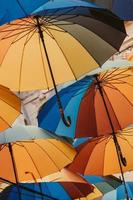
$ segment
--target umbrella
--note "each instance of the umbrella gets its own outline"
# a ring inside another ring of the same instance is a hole
[[[105,200],[113,200],[111,199],[115,200],[120,199],[125,199],[126,197],[125,191],[124,190],[124,186],[122,185],[117,188],[118,189],[111,191],[113,192],[108,192],[108,193],[104,195],[102,199]],[[128,192],[129,198],[133,198],[133,183],[131,182],[126,182],[126,184]]]
[[[0,25],[6,23],[7,23],[15,19],[16,19],[27,16],[36,9],[43,4],[49,0],[27,0],[29,1],[23,0],[1,0],[0,3]]]
[[[56,97],[54,96],[47,102],[43,105],[39,112],[38,117],[38,122],[40,127],[54,132],[59,135],[62,135],[74,138],[85,137],[94,137],[106,135],[126,127],[133,122],[133,105],[133,96],[131,92],[133,88],[133,74],[131,70],[127,68],[122,68],[120,69],[116,68],[114,69],[105,71],[101,73],[96,77],[95,75],[91,76],[87,76],[84,78],[61,90],[59,93],[64,109],[66,115],[71,115],[72,123],[68,130],[62,122],[60,118],[56,101]],[[113,127],[111,127],[109,119],[111,118],[111,124],[113,124]],[[102,90],[103,96],[101,96],[100,88]],[[100,83],[100,87],[97,85]],[[51,119],[53,120],[51,124]]]
[[[84,176],[85,180],[89,181],[90,183],[95,185],[102,193],[103,194],[107,193],[119,187],[122,183],[122,181],[114,176],[110,175],[103,177],[99,176],[95,176],[91,175],[89,176]]]
[[[10,127],[11,127],[12,124],[19,115],[21,111],[21,104],[20,99],[7,88],[1,85],[0,86],[0,131],[2,131]]]
[[[35,200],[50,199],[51,196],[51,199],[64,200],[69,200],[73,199],[88,196],[86,195],[92,192],[93,192],[93,186],[92,186],[87,183],[86,184],[80,183],[74,183],[70,182],[66,183],[51,182],[47,183],[43,182],[41,183],[34,183],[36,184],[30,183],[26,183],[20,184],[20,186],[24,186],[27,188],[29,188],[39,192],[41,186],[41,189],[46,196],[45,198],[44,198],[37,194],[32,194],[29,192],[22,189],[20,189],[21,193],[21,199],[24,200]],[[3,200],[18,200],[18,195],[16,186],[10,186],[4,190],[0,195],[0,199]],[[48,199],[47,197],[48,195],[49,197]]]
[[[2,132],[1,131],[0,138],[0,144],[9,143],[16,141],[28,140],[41,139],[41,138],[44,139],[55,139],[63,141],[65,141],[66,140],[62,137],[59,138],[58,136],[54,135],[53,134],[53,133],[47,131],[36,126],[26,125],[28,126],[22,125],[15,125],[11,128],[9,128]]]
[[[128,198],[128,193],[127,191],[124,177],[123,172],[131,170],[133,170],[133,161],[131,158],[132,153],[133,149],[132,147],[133,141],[133,130],[132,128],[128,128],[124,130],[122,131],[124,132],[119,132],[115,135],[119,144],[121,148],[120,147],[121,152],[119,152],[115,143],[114,142],[114,137],[113,135],[109,136],[105,136],[98,138],[93,139],[88,142],[85,142],[85,144],[78,147],[79,148],[79,152],[75,158],[73,162],[69,167],[69,169],[78,172],[82,174],[86,174],[102,175],[104,176],[121,172],[127,198]],[[126,162],[126,164],[122,163],[122,162],[123,157]],[[100,155],[99,157],[96,155]],[[122,155],[122,160],[121,158]]]
[[[20,141],[16,141],[16,135],[5,134],[5,142],[1,141],[0,152],[0,178],[1,180],[5,180],[10,183],[17,183],[18,193],[19,193],[19,197],[21,200],[20,193],[20,189],[18,185],[18,182],[27,181],[31,180],[34,181],[37,179],[41,179],[45,176],[58,171],[70,163],[73,159],[76,153],[72,147],[68,144],[58,139],[53,137],[48,133],[43,131],[43,134],[47,135],[44,138],[46,139],[24,140]],[[6,170],[5,172],[5,170],[8,165],[8,171]],[[7,135],[8,135],[7,141],[6,138]],[[13,138],[14,136],[14,140],[13,142]]]
[[[9,24],[4,25],[0,27],[0,62],[1,66],[0,71],[0,81],[3,85],[8,86],[15,91],[23,91],[39,89],[48,89],[54,86],[55,91],[60,112],[63,121],[66,126],[70,126],[71,122],[70,117],[65,118],[62,105],[58,93],[56,86],[57,85],[70,80],[75,79],[92,70],[97,68],[101,65],[112,55],[117,52],[126,36],[124,22],[105,9],[99,8],[94,4],[81,1],[71,1],[76,3],[73,6],[66,4],[66,0],[59,1],[55,0],[46,3],[41,13],[42,7],[36,16],[13,21]]]
[[[132,15],[133,7],[133,1],[131,0],[89,0],[91,1],[85,0],[86,1],[91,2],[89,1],[94,2],[105,7],[109,9],[114,13],[124,20],[131,21],[129,20],[133,20],[133,13]]]

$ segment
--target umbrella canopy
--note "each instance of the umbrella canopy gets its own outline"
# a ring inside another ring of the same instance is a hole
[[[13,127],[6,130],[2,132],[1,131],[0,138],[0,144],[9,143],[17,141],[28,140],[32,140],[41,138],[46,139],[55,139],[63,141],[65,141],[65,139],[61,137],[60,138],[52,133],[40,128],[36,126],[26,125],[28,126],[22,125],[14,125]]]
[[[27,0],[29,1],[25,0],[9,0],[11,1],[5,0],[1,0],[0,3],[0,25],[5,24],[3,23],[7,23],[15,19],[16,19],[27,16],[36,9],[40,6],[48,1],[49,0]]]
[[[0,131],[2,131],[10,127],[11,127],[12,124],[15,120],[20,114],[21,110],[21,103],[20,99],[7,88],[1,85],[0,86]]]
[[[81,183],[86,183],[86,181],[83,177],[78,174],[74,173],[66,168],[63,168],[62,170],[53,174],[47,176],[43,178],[43,181],[46,182],[66,182]],[[87,181],[89,182],[88,179]]]
[[[15,182],[29,181],[30,180],[35,181],[36,179],[40,179],[50,174],[58,171],[70,163],[73,159],[76,153],[75,151],[69,144],[56,139],[50,139],[52,138],[46,139],[41,139],[22,141],[16,141],[9,143],[9,137],[8,139],[8,143],[1,144],[0,149],[0,178],[3,178],[10,181]],[[4,169],[8,166],[8,171]],[[47,135],[46,138],[48,137]]]
[[[86,0],[85,1],[91,2],[89,1],[94,2],[107,8],[110,9],[110,10],[121,18],[125,20],[133,20],[133,13],[132,15],[133,7],[133,1],[131,0],[88,0],[90,1]]]
[[[119,186],[116,190],[112,190],[114,191],[108,193],[104,195],[102,199],[105,200],[112,200],[113,197],[114,200],[121,199],[125,199],[126,197],[124,189],[124,186],[123,185]],[[129,198],[133,198],[133,183],[131,182],[126,182],[127,191],[128,191]]]
[[[13,91],[26,91],[38,89],[48,89],[53,87],[53,77],[54,79],[54,84],[59,84],[63,82],[75,79],[88,72],[100,66],[113,54],[119,49],[126,35],[123,21],[122,21],[108,11],[90,4],[86,7],[84,6],[71,7],[63,9],[59,7],[58,8],[49,10],[50,6],[39,14],[44,16],[42,17],[31,17],[14,21],[9,24],[0,27],[0,62],[1,66],[0,71],[0,83],[11,88]],[[57,1],[53,1],[52,6]],[[61,75],[65,73],[65,77]]]
[[[53,130],[56,134],[65,136],[78,138],[81,137],[93,137],[105,135],[108,135],[112,133],[112,128],[110,124],[110,120],[112,122],[114,131],[124,128],[133,123],[133,97],[132,93],[133,85],[133,74],[131,70],[127,68],[120,69],[116,68],[115,69],[106,71],[101,73],[97,76],[87,76],[66,88],[62,89],[59,93],[64,109],[66,115],[70,115],[72,121],[71,125],[68,130],[64,125],[60,119],[59,113],[57,108],[56,97],[52,97],[46,104],[44,104],[40,110],[38,117],[39,126],[48,130]],[[103,94],[102,96],[99,88],[101,88]],[[55,119],[51,122],[51,119]],[[100,87],[98,85],[100,82]]]
[[[57,89],[56,84],[59,84],[69,80],[75,79],[88,72],[98,67],[102,64],[113,54],[118,51],[126,35],[124,24],[120,19],[106,10],[95,6],[95,4],[86,3],[82,1],[75,1],[75,6],[69,5],[68,1],[64,0],[60,1],[56,0],[51,2],[43,9],[37,11],[43,11],[38,13],[33,17],[25,18],[11,22],[11,23],[0,27],[0,62],[1,66],[0,75],[0,82],[16,91],[23,91],[39,89],[48,89],[54,86],[61,117],[64,124],[69,127],[71,123],[71,120],[69,116],[65,117],[64,112]],[[7,75],[7,71],[11,75],[12,73],[12,76]],[[111,31],[112,37],[109,36]],[[78,6],[76,2],[80,2]],[[65,77],[61,75],[65,73]]]
[[[49,198],[45,197],[44,198],[39,195],[32,193],[23,189],[20,189],[21,193],[21,199],[24,200],[39,200],[46,199],[69,200],[73,199],[88,196],[86,195],[92,192],[93,192],[93,186],[92,186],[87,183],[86,184],[80,183],[74,183],[70,182],[66,183],[65,182],[61,183],[54,182],[54,183],[51,182],[47,183],[44,182],[40,183],[34,183],[36,184],[30,183],[24,183],[19,185],[27,188],[32,189],[36,191],[40,192],[40,190],[44,192],[42,193],[49,196]],[[1,200],[19,200],[16,186],[11,186],[7,188],[6,188],[0,195]]]
[[[92,139],[91,141],[87,142],[83,145],[81,143],[81,147],[77,147],[79,148],[79,152],[75,158],[73,162],[69,167],[69,169],[86,175],[92,174],[93,175],[102,175],[104,176],[112,174],[118,173],[121,171],[117,153],[116,148],[114,142],[113,136],[104,136],[104,137]],[[131,170],[133,170],[133,161],[131,157],[133,150],[132,146],[133,142],[133,130],[132,128],[128,128],[124,130],[122,131],[124,132],[119,132],[116,134],[117,140],[121,148],[121,150],[123,154],[126,159],[126,166],[121,166],[123,171],[125,172]]]

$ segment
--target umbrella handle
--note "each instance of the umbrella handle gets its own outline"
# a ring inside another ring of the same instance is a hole
[[[62,108],[60,108],[60,110],[61,118],[63,122],[65,125],[65,126],[70,127],[71,123],[71,119],[70,116],[65,117],[64,112]]]

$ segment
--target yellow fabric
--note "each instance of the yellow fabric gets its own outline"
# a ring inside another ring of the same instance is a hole
[[[14,25],[6,25],[2,26],[0,34],[0,83],[8,87],[14,91],[26,91],[40,89],[45,89],[53,87],[53,84],[51,78],[45,53],[37,30],[35,32],[35,28],[32,23],[33,23],[32,19],[26,19],[30,23],[18,20],[14,22]],[[56,26],[47,26],[47,28],[43,27],[44,31],[43,30],[44,39],[48,56],[50,60],[51,67],[54,75],[56,84],[60,84],[74,79],[98,67],[97,63],[94,59],[80,43],[80,42],[73,38],[72,36]],[[8,32],[2,32],[2,30],[6,30]]]

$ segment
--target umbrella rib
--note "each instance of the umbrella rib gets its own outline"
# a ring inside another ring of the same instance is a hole
[[[71,11],[75,10],[75,7],[71,7],[69,11],[68,9],[65,13],[64,11],[63,13],[56,16],[56,14],[55,16],[56,12],[60,11],[60,9],[57,9],[54,14],[54,18],[52,14],[51,17],[46,18],[49,19],[45,21],[47,22],[51,22],[53,20],[57,19],[63,15],[67,14]]]
[[[35,22],[34,24],[33,18],[29,18],[25,19],[27,18],[23,19],[25,18],[21,18],[21,21],[28,23],[32,25],[35,25]],[[32,20],[32,22],[27,20],[28,19],[29,19]]]
[[[130,70],[127,69],[123,71],[123,70],[119,72],[119,67],[118,69],[117,67],[115,71],[114,69],[111,73],[107,74],[109,75],[104,78],[106,80],[107,78],[107,80],[118,76],[119,78],[119,75],[123,75],[122,77],[122,79],[124,75],[125,76],[127,74],[123,74],[126,72]],[[118,71],[118,73],[115,74],[116,71]],[[129,75],[130,75],[130,74],[129,73]]]
[[[71,34],[71,37],[75,39],[87,52],[100,67],[101,65],[98,60],[97,61],[95,57],[94,59],[94,57],[90,51],[85,47],[84,48],[84,44],[83,46],[82,43],[70,33],[68,32],[67,32],[70,36]],[[58,28],[58,25],[56,25],[57,26]],[[59,28],[60,28],[61,27],[59,27]],[[95,34],[95,33],[94,32],[94,34]],[[103,39],[102,38],[102,40],[103,40]],[[95,68],[94,67],[94,69],[95,69]]]
[[[13,127],[1,116],[0,115],[0,119],[4,121],[11,129]]]
[[[66,33],[68,31],[61,30],[55,29],[57,28],[52,28],[48,26],[46,26],[44,27],[48,30],[49,29],[54,30],[60,32]],[[44,28],[43,30],[45,31]]]
[[[29,27],[31,28],[27,28],[27,29],[22,31],[18,33],[16,33],[12,35],[7,36],[2,38],[2,40],[8,39],[15,36],[19,36],[21,34],[31,30],[35,28]],[[26,34],[20,38],[20,39],[24,37],[24,36],[28,34],[29,33]]]
[[[18,30],[23,30],[31,28],[29,27],[31,26],[28,26],[24,27],[17,28],[19,27],[17,27],[13,29],[3,30],[0,31],[0,33],[5,33],[10,32],[8,33]],[[19,26],[20,26],[20,25],[19,24]]]
[[[3,28],[1,25],[0,31],[0,33],[2,29],[3,30],[10,28],[11,25],[14,25],[14,23],[13,22],[5,25],[3,25]],[[19,26],[21,25],[21,21],[20,21],[16,24],[15,25]],[[8,30],[7,29],[7,31],[8,31]]]
[[[129,77],[133,76],[130,74],[122,74],[121,78],[119,75],[121,74],[116,74],[116,75],[103,79],[108,81],[115,80],[119,80]],[[116,77],[116,78],[115,79],[115,77]]]
[[[107,70],[104,74],[103,72],[103,76],[99,79],[104,79],[110,77],[114,72],[118,71],[118,68],[115,69],[113,69],[110,73],[110,70]]]
[[[117,92],[118,90],[120,94],[123,95],[130,105],[133,106],[133,105],[125,95],[125,94],[121,92],[118,88],[116,88]],[[112,85],[111,83],[110,85]]]
[[[48,143],[52,144],[52,146],[53,146],[61,152],[63,152],[61,153],[65,155],[65,157],[66,157],[70,160],[72,161],[64,152],[53,143],[49,140],[47,141],[49,142],[45,141]],[[71,147],[66,143],[65,141],[65,145],[69,147]]]
[[[67,62],[70,68],[73,75],[76,81],[77,79],[76,74],[74,72],[67,58],[62,49],[58,43],[54,36],[53,36],[54,40],[61,51],[63,55],[65,58],[65,59]],[[50,34],[54,35],[52,33]],[[51,32],[50,29],[49,31]]]
[[[25,41],[25,45],[29,42],[35,33],[37,29],[36,28],[32,30],[28,33],[30,34],[33,30],[33,32],[26,42]]]
[[[111,106],[113,113],[114,114],[119,126],[120,130],[122,129],[122,128],[118,119],[115,112],[109,99],[104,89],[103,92],[105,95],[108,101],[110,106]]]
[[[10,48],[12,44],[10,44],[10,45],[2,59],[0,65],[1,66],[2,62],[3,64],[4,59]],[[15,40],[19,35],[14,39],[14,43],[15,41]],[[13,42],[12,41],[12,43],[13,43]]]
[[[21,86],[22,72],[23,61],[25,48],[28,40],[29,34],[33,31],[34,34],[34,31],[32,30],[30,31],[26,34],[27,36],[23,47],[21,60],[20,69],[19,80],[19,84],[18,89],[20,93]],[[32,34],[32,36],[33,36],[33,35]]]
[[[49,161],[50,159],[59,171],[60,171],[60,169],[56,164],[54,160],[52,158],[43,147],[41,147],[38,143],[34,142],[42,151],[45,155],[46,154],[49,159]]]
[[[14,30],[14,29],[12,30],[12,29],[5,31],[5,33],[8,33],[4,35],[4,37],[0,39],[0,41],[9,38],[8,36],[10,36],[10,34],[12,34],[12,32],[14,32],[14,31],[19,31],[19,30],[22,30],[18,27],[17,29]],[[17,35],[18,34],[18,35],[23,32],[22,31],[16,34]],[[30,28],[27,27],[26,29],[29,30]],[[24,33],[26,30],[23,30]],[[15,36],[14,34],[12,37]],[[11,31],[13,31],[11,32]]]
[[[42,177],[37,167],[33,158],[26,147],[22,141],[23,146],[30,158],[32,162],[35,167],[36,170],[39,175],[40,179],[42,179]],[[34,181],[36,181],[35,179]]]
[[[49,31],[46,27],[43,27],[42,30],[44,32],[50,37],[53,39],[53,37]]]
[[[133,145],[125,138],[119,135],[116,137],[119,137],[127,142],[129,146],[133,149]],[[131,134],[131,136],[132,136],[132,135]]]
[[[74,25],[74,22],[61,23],[59,24],[58,20],[57,23],[57,24],[56,23],[56,22],[49,24],[48,23],[48,27],[54,26],[53,25],[58,25],[62,26],[63,24],[63,26],[67,25],[65,26],[70,25]],[[64,32],[65,32],[65,31],[64,30]]]

